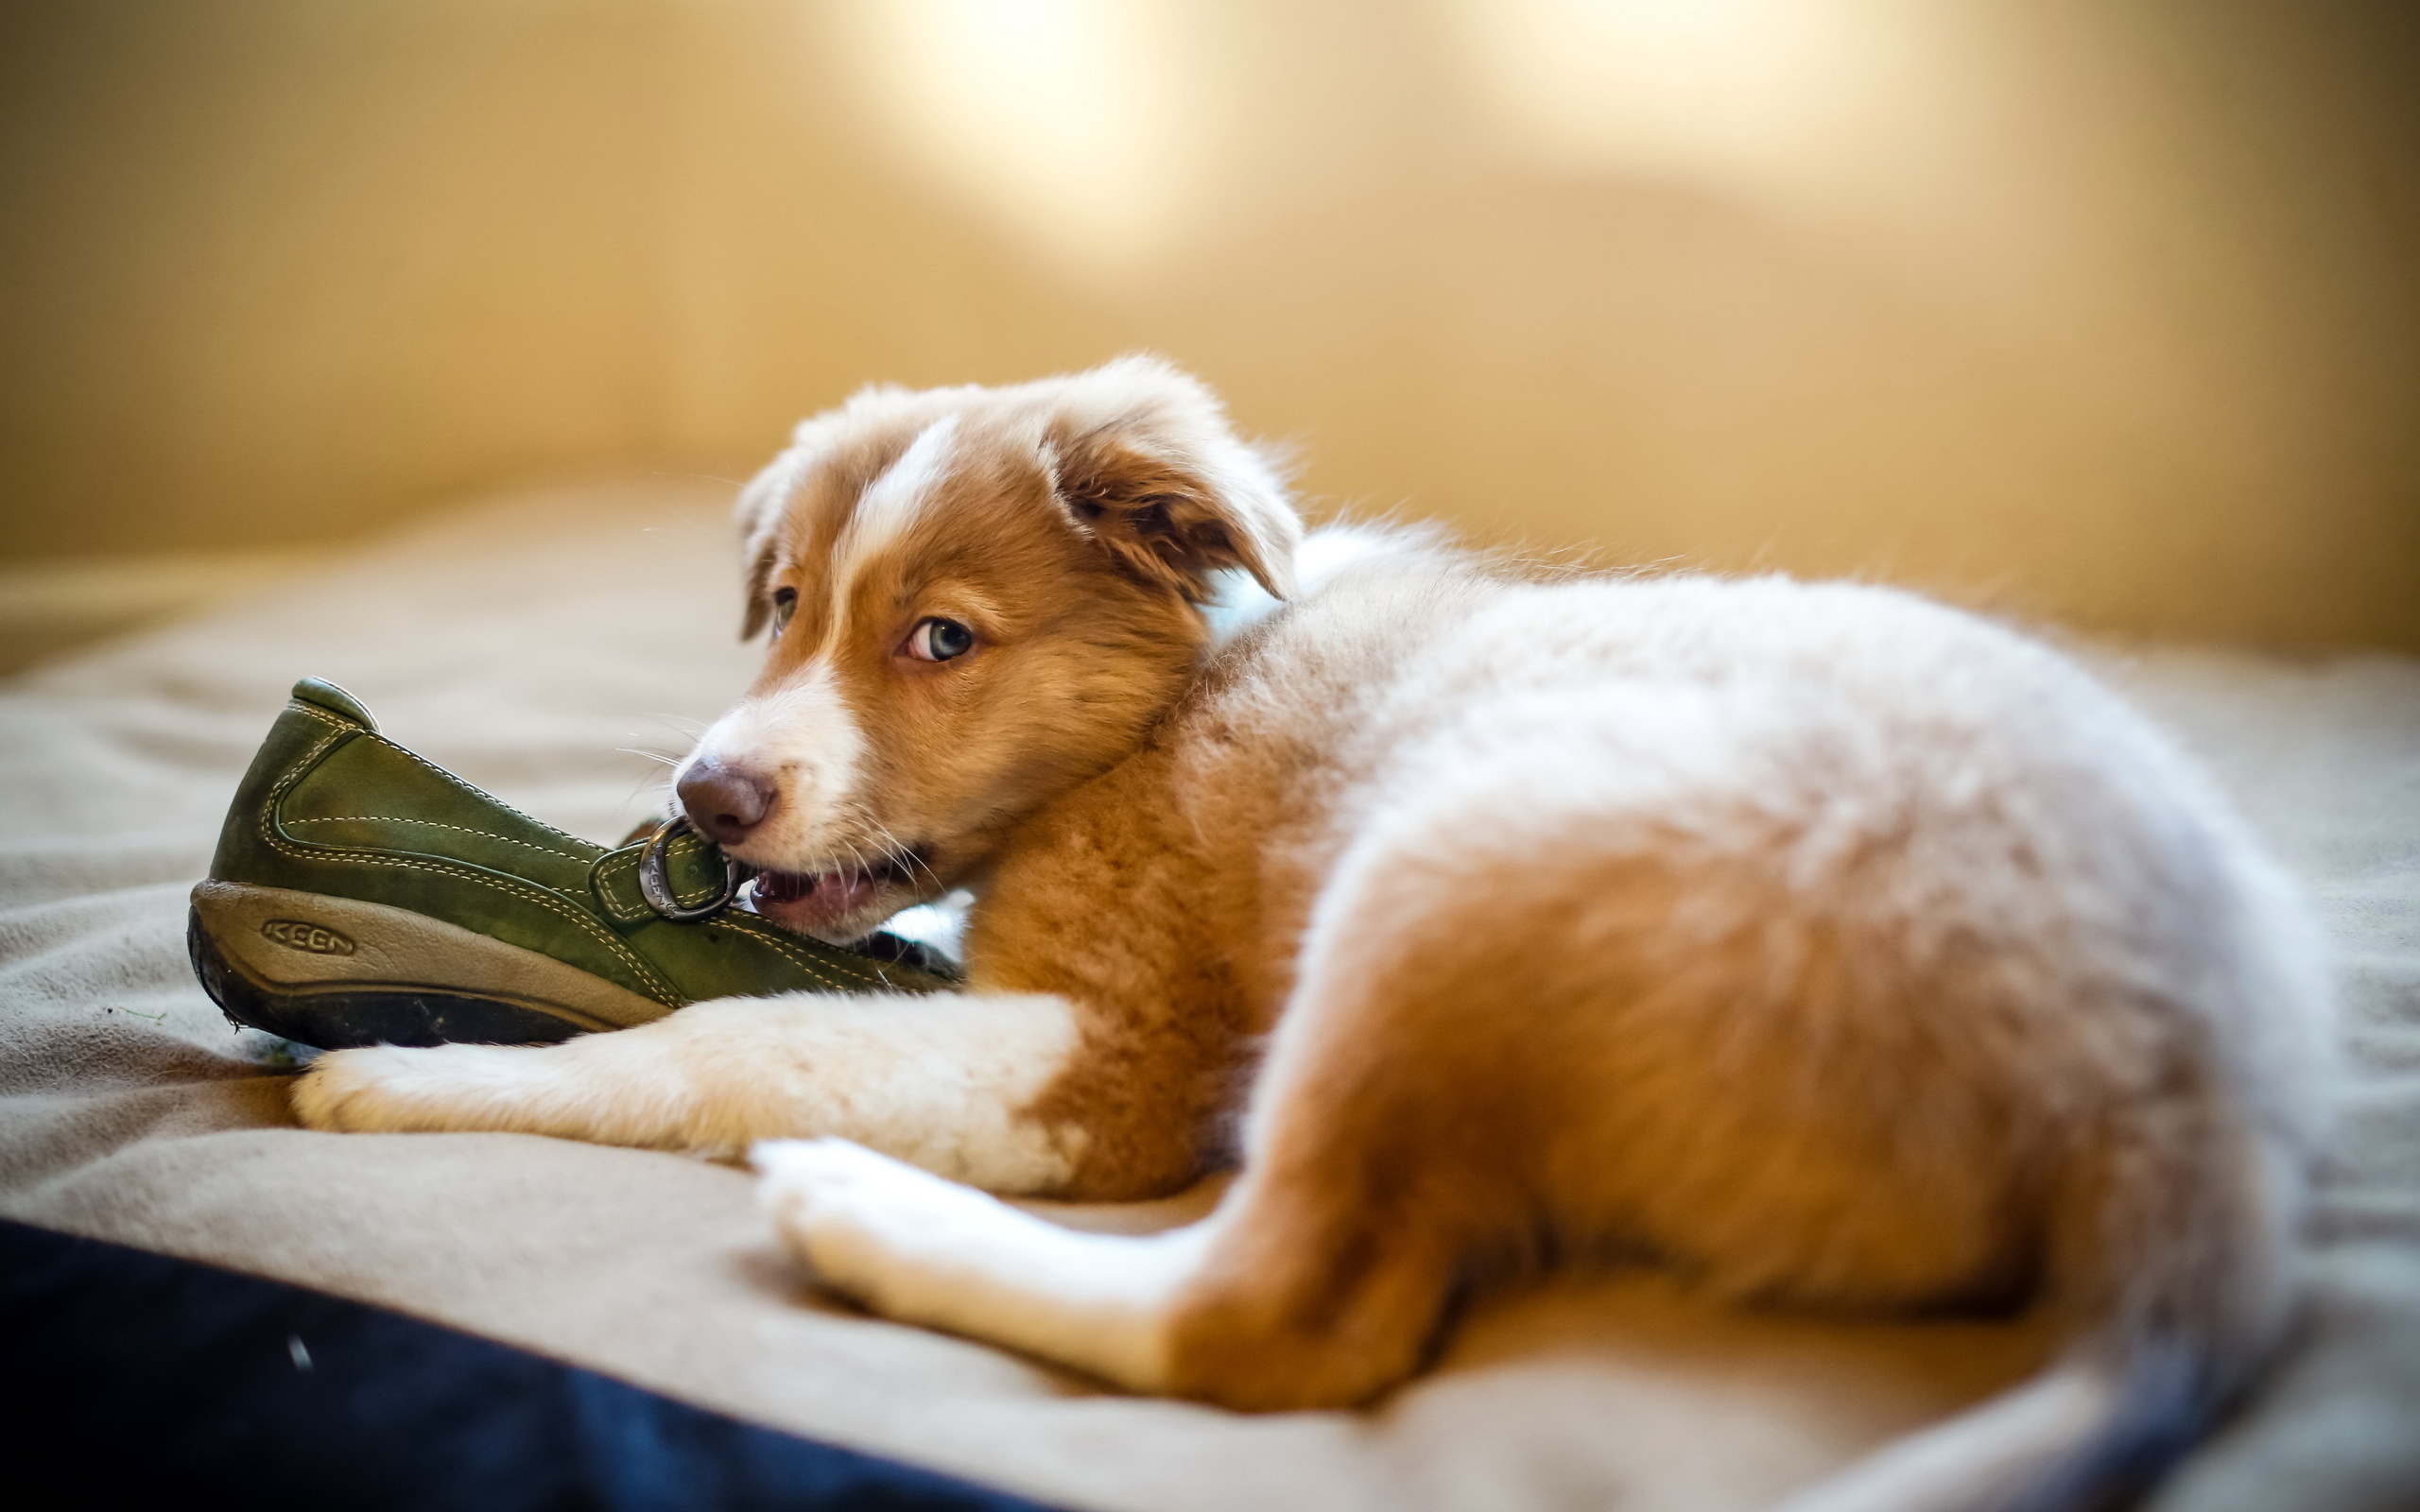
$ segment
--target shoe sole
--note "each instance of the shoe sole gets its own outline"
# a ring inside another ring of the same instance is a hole
[[[386,905],[293,890],[207,881],[193,889],[187,936],[193,967],[204,988],[231,1021],[322,1049],[390,1044],[556,1042],[587,1032],[631,1026],[666,1016],[671,1008],[554,958],[413,912]]]

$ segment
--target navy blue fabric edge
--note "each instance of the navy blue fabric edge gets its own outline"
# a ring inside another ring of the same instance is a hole
[[[11,1506],[97,1506],[160,1497],[167,1506],[241,1505],[248,1508],[443,1508],[475,1512],[863,1509],[895,1512],[1046,1512],[1039,1503],[923,1469],[737,1420],[597,1374],[442,1326],[300,1287],[159,1254],[0,1220],[0,1447],[9,1452]]]

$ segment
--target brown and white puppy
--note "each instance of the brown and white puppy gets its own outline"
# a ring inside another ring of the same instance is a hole
[[[811,422],[745,496],[751,623],[774,632],[759,682],[701,741],[680,783],[695,819],[771,876],[760,906],[793,926],[841,940],[950,887],[974,889],[964,992],[917,1000],[730,1000],[557,1047],[353,1051],[320,1059],[297,1099],[317,1126],[514,1130],[755,1156],[771,1221],[823,1281],[894,1315],[1029,1349],[1129,1386],[1255,1409],[1358,1403],[1415,1370],[1462,1287],[1564,1255],[1651,1252],[1737,1297],[1866,1311],[2034,1299],[2064,1320],[2072,1347],[2040,1377],[1801,1496],[1801,1508],[2029,1506],[2084,1501],[2174,1452],[2258,1365],[2289,1312],[2293,1238],[2325,1072],[2325,977],[2303,915],[2205,784],[2150,729],[2057,654],[1974,619],[1892,591],[1777,579],[1529,577],[1403,536],[1301,533],[1280,488],[1196,383],[1132,358],[1080,375],[1003,389],[874,390]],[[1101,1199],[1162,1194],[1223,1163],[1241,1170],[1210,1218],[1152,1239],[1069,1233],[974,1191]]]

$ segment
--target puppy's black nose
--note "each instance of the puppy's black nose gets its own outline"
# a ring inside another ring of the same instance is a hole
[[[719,845],[733,845],[743,839],[769,810],[774,794],[769,782],[746,771],[707,759],[692,765],[677,783],[677,794],[693,826]]]

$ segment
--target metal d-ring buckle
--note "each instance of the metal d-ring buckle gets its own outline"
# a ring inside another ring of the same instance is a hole
[[[686,816],[676,816],[658,828],[648,839],[637,867],[638,885],[645,901],[663,919],[677,922],[693,922],[712,917],[731,905],[748,881],[755,874],[753,868],[726,855],[722,856],[727,871],[727,883],[720,894],[710,902],[695,907],[683,907],[677,899],[667,875],[667,849],[682,833],[696,833]]]

